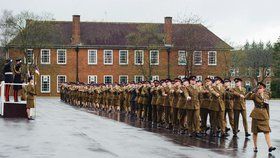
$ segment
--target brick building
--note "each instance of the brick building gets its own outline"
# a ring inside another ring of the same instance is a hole
[[[80,22],[80,15],[73,15],[73,21],[57,21],[53,22],[60,31],[65,40],[61,43],[54,40],[52,46],[43,48],[36,46],[31,46],[27,51],[27,57],[37,59],[37,64],[40,70],[40,75],[37,79],[37,85],[36,89],[38,94],[48,96],[58,95],[59,91],[59,86],[61,82],[75,82],[76,80],[87,83],[91,82],[104,83],[136,81],[136,82],[147,79],[145,72],[149,71],[151,75],[151,79],[164,79],[168,77],[168,68],[170,73],[170,78],[181,77],[190,75],[195,75],[202,80],[206,77],[219,75],[224,77],[229,71],[230,59],[230,51],[232,48],[204,26],[200,24],[174,24],[171,17],[164,17],[164,23],[130,23],[108,22]],[[148,44],[138,45],[131,45],[128,41],[127,36],[132,33],[138,32],[141,25],[155,25],[158,29],[160,33],[164,34],[164,42],[159,44],[157,49],[149,49]],[[18,50],[16,44],[12,44],[9,50],[9,57],[14,58],[25,55],[22,51]]]

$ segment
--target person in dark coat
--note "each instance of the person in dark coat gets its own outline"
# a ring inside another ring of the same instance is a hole
[[[7,59],[6,61],[6,65],[5,63],[3,71],[4,79],[5,83],[11,83],[13,82],[13,78],[12,65],[12,61],[11,59]],[[5,88],[5,101],[9,101],[10,85],[6,85]]]
[[[17,59],[16,62],[16,64],[13,69],[14,69],[14,83],[22,83],[21,74],[21,59]],[[13,86],[14,92],[14,101],[17,102],[18,102],[18,91],[22,89],[22,86],[20,85],[15,85]]]

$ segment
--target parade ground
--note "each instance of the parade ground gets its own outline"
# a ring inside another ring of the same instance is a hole
[[[272,144],[278,149],[271,155],[268,154],[268,149],[265,142],[263,134],[260,134],[258,147],[260,151],[255,155],[253,151],[253,143],[252,138],[245,139],[243,127],[240,119],[240,132],[237,138],[233,138],[231,133],[227,139],[213,138],[206,137],[202,138],[195,138],[184,135],[175,134],[170,130],[153,128],[149,123],[144,123],[119,114],[107,114],[80,108],[75,108],[60,101],[60,99],[55,97],[50,98],[42,97],[36,98],[37,107],[35,120],[3,118],[0,118],[0,158],[88,158],[97,157],[108,158],[112,157],[129,158],[133,157],[146,158],[159,158],[163,157],[168,158],[182,157],[189,158],[204,158],[208,157],[213,158],[227,157],[250,158],[280,157],[280,100],[272,100],[270,103],[270,120],[272,132],[271,135]],[[253,106],[252,101],[247,101],[248,116]],[[252,120],[248,118],[249,128]]]

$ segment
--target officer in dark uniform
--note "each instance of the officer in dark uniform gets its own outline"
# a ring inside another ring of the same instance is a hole
[[[21,74],[21,59],[17,59],[16,62],[16,66],[15,64],[13,68],[14,72],[14,83],[18,84],[21,83],[22,83]],[[14,92],[14,101],[17,102],[18,102],[18,91],[22,89],[22,86],[20,85],[15,85],[13,86]]]
[[[4,79],[5,83],[12,83],[13,81],[13,77],[12,68],[11,64],[12,66],[12,61],[11,59],[7,59],[6,62],[5,66],[4,64],[3,76],[4,74]],[[6,85],[5,88],[5,100],[8,101],[9,101],[9,95],[10,89],[10,85]]]

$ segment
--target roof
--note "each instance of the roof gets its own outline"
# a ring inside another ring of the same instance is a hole
[[[131,23],[109,22],[80,22],[81,32],[81,44],[86,47],[97,46],[104,47],[108,46],[115,47],[119,46],[126,47],[132,47],[127,38],[131,33],[135,33],[139,32],[139,26],[146,25],[155,25],[158,29],[159,33],[164,33],[164,24],[156,23]],[[203,50],[216,49],[224,49],[229,50],[233,48],[201,24],[172,24],[173,30],[173,43],[174,47],[178,48]],[[51,23],[58,30],[60,35],[59,37],[64,39],[53,38],[49,37],[47,42],[50,43],[54,46],[71,46],[72,28],[72,22],[60,21],[55,21]],[[16,45],[17,38],[12,42]],[[161,44],[163,45],[163,41]]]

